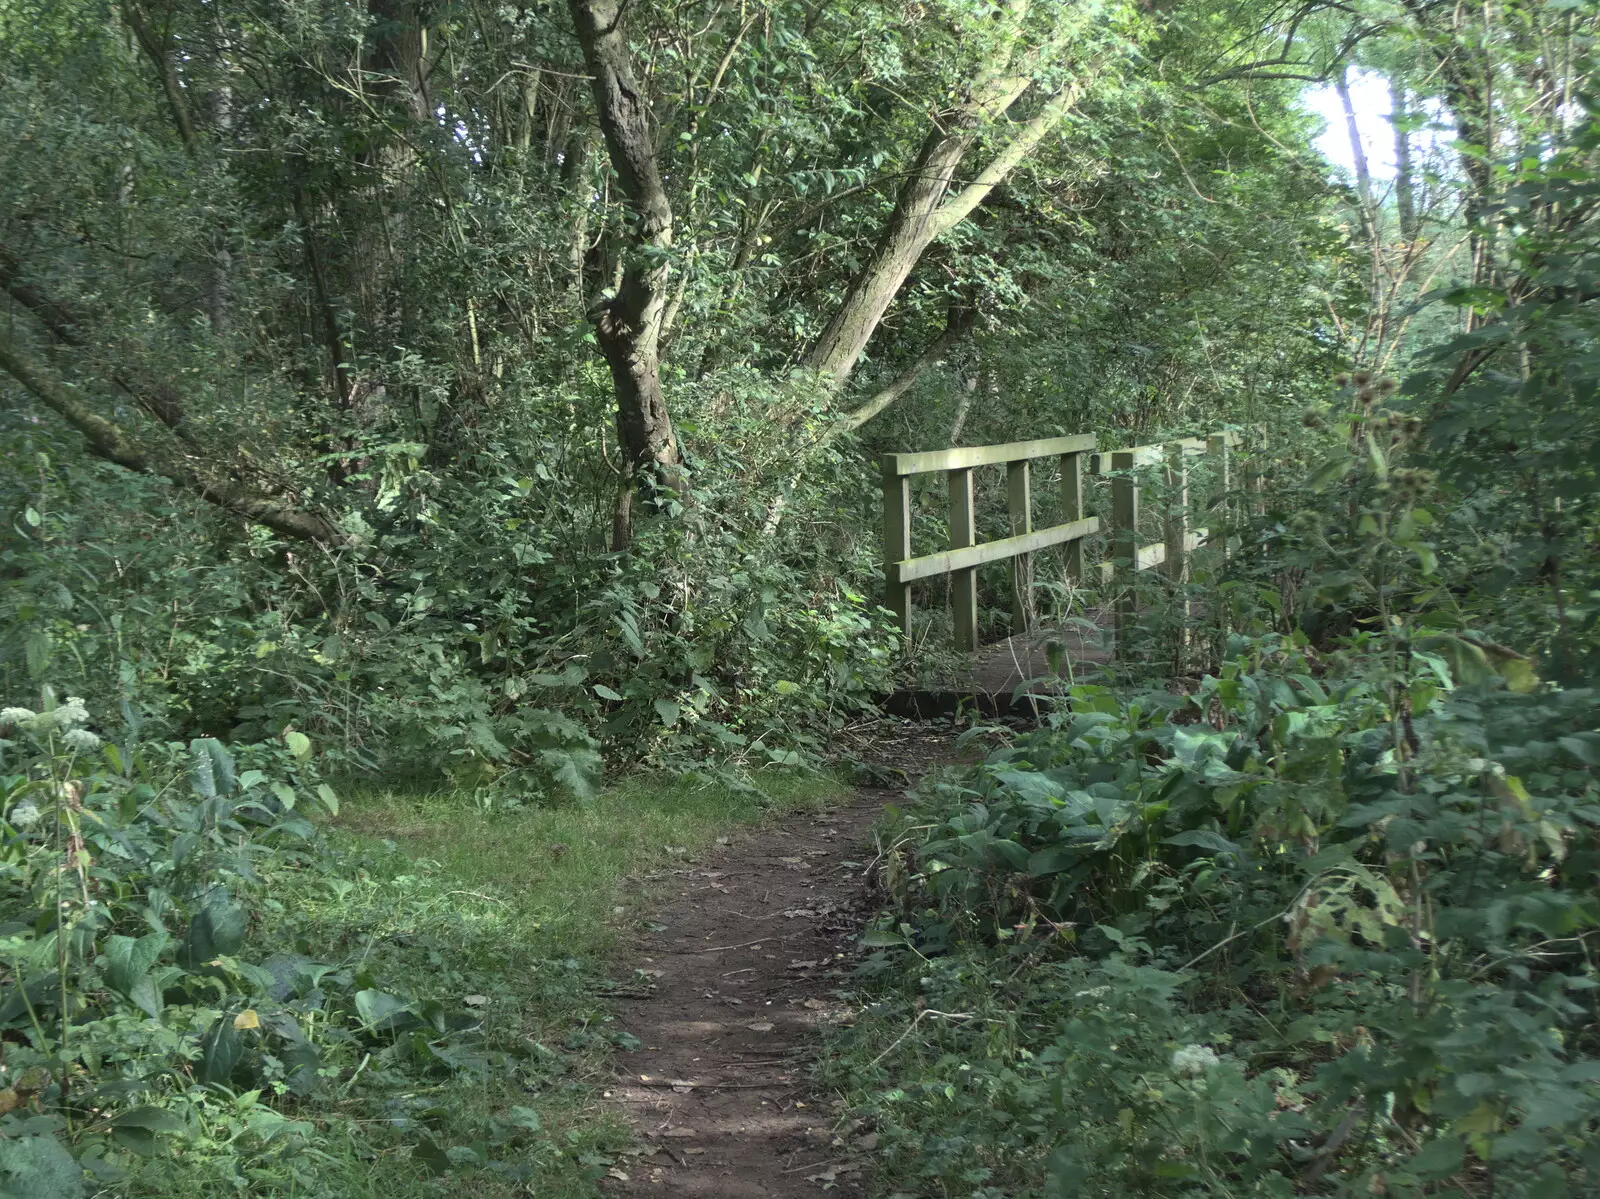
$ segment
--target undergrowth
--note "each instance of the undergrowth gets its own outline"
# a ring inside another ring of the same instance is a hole
[[[826,779],[768,772],[752,782],[637,778],[567,808],[489,807],[471,794],[352,788],[343,796],[317,775],[315,746],[293,730],[274,742],[228,747],[212,739],[170,744],[100,736],[88,727],[95,713],[45,692],[38,709],[5,709],[0,886],[9,920],[1,929],[0,1192],[44,1199],[84,1196],[365,1195],[585,1195],[631,1141],[595,1104],[593,1082],[607,1052],[628,1041],[608,1011],[605,957],[618,932],[647,907],[650,874],[699,849],[732,824],[830,792]]]

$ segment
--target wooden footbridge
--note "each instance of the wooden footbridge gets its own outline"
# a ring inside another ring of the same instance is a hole
[[[1172,585],[1161,602],[1179,605],[1186,625],[1192,567],[1206,555],[1227,556],[1230,527],[1244,512],[1260,509],[1264,471],[1264,439],[1259,430],[1230,430],[1101,452],[1093,434],[883,456],[885,601],[912,645],[930,632],[913,619],[912,586],[936,580],[946,582],[954,646],[966,655],[967,669],[929,689],[938,693],[970,693],[982,706],[1003,709],[1018,689],[1053,689],[1052,680],[1079,677],[1130,651],[1139,604],[1137,576],[1155,570]],[[979,570],[996,563],[1010,566],[1011,634],[981,643]],[[914,555],[914,516],[929,505],[925,476],[944,474],[948,499],[947,547]],[[1004,467],[1004,517],[986,523],[1006,535],[980,541],[980,496],[990,494],[975,471]],[[1053,522],[1037,528],[1035,482],[1053,475],[1053,486],[1043,497]],[[1039,569],[1046,553],[1060,556],[1057,571]],[[1053,601],[1054,613],[1039,617],[1040,597]]]

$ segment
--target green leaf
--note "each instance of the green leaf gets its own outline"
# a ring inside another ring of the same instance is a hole
[[[191,773],[196,789],[207,798],[232,794],[237,786],[234,759],[225,746],[216,738],[199,738],[191,741],[190,746],[192,758]]]
[[[612,701],[623,701],[623,696],[608,686],[601,684],[596,684],[593,688],[594,692],[601,698]]]
[[[177,955],[178,964],[186,969],[198,969],[219,956],[231,956],[243,945],[248,925],[248,911],[223,899],[211,903],[192,919]]]
[[[24,1136],[0,1140],[0,1199],[81,1199],[86,1194],[83,1170],[63,1145],[51,1136]]]
[[[1562,749],[1586,765],[1593,766],[1600,766],[1600,732],[1582,732],[1575,734],[1561,737],[1556,741]]]
[[[677,703],[661,698],[653,699],[653,705],[664,726],[670,728],[676,726],[681,716],[681,708]]]
[[[1166,838],[1163,843],[1176,846],[1193,846],[1238,857],[1242,856],[1243,851],[1238,844],[1211,830],[1188,830]]]
[[[340,809],[339,799],[333,789],[327,783],[319,783],[316,788],[316,793],[331,814],[337,817]]]
[[[234,1026],[234,1014],[225,1011],[213,1024],[201,1040],[201,1060],[195,1072],[197,1080],[206,1084],[224,1084],[229,1081],[242,1056],[244,1046],[243,1033]]]
[[[1309,481],[1310,489],[1319,491],[1323,490],[1341,480],[1348,474],[1351,464],[1348,454],[1340,453],[1322,464],[1313,474]]]
[[[387,993],[372,989],[358,991],[354,997],[358,1015],[367,1029],[374,1031],[400,1031],[421,1023],[407,1002]]]
[[[40,526],[42,522],[42,518],[39,512],[30,505],[25,508],[24,515],[25,522],[30,526],[36,528]]]
[[[181,1118],[166,1109],[146,1105],[124,1112],[111,1119],[110,1124],[112,1128],[140,1128],[155,1132],[184,1133],[189,1127]]]
[[[153,1019],[159,1017],[165,1006],[159,990],[149,972],[170,940],[165,933],[153,933],[138,939],[116,935],[109,938],[99,961],[109,986],[122,994]]]
[[[271,787],[273,793],[287,810],[293,810],[297,801],[297,796],[293,787],[283,782],[274,782]]]
[[[48,635],[42,632],[32,632],[24,639],[24,658],[29,675],[34,678],[41,678],[47,671],[51,658],[52,643]]]
[[[900,933],[885,929],[874,929],[863,932],[858,943],[867,947],[888,947],[903,946],[908,944],[906,938]]]
[[[537,1112],[530,1108],[519,1105],[515,1105],[510,1108],[508,1115],[508,1122],[514,1126],[536,1132],[541,1130],[542,1122]]]
[[[310,738],[297,730],[289,730],[284,733],[284,741],[287,748],[294,757],[303,759],[309,756],[312,746]]]

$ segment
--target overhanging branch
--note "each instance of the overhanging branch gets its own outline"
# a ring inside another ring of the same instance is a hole
[[[253,492],[236,482],[208,478],[176,456],[151,451],[119,425],[96,412],[72,386],[58,379],[6,331],[0,331],[0,369],[11,375],[26,390],[83,435],[92,454],[132,471],[164,477],[186,490],[235,515],[295,539],[348,545],[352,539],[323,514],[295,507]]]

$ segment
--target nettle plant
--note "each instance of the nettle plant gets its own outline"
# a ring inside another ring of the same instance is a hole
[[[116,1183],[165,1137],[199,1155],[226,1158],[232,1175],[292,1184],[297,1152],[316,1148],[327,1125],[291,1118],[294,1107],[349,1090],[350,1067],[363,1058],[416,1073],[481,1068],[479,1015],[382,990],[366,957],[348,962],[311,957],[311,943],[284,943],[284,906],[274,895],[291,873],[301,888],[352,884],[333,875],[341,866],[304,813],[310,805],[337,810],[338,796],[316,775],[310,738],[292,728],[273,742],[231,748],[205,737],[185,745],[104,740],[87,727],[91,715],[75,697],[58,703],[47,687],[36,707],[0,711],[0,1031],[0,1191],[47,1199],[82,1195],[86,1177]]]

